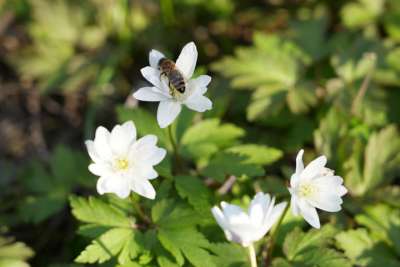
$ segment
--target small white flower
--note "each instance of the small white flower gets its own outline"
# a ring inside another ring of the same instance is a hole
[[[259,240],[268,232],[273,225],[280,217],[286,206],[286,201],[274,206],[275,198],[271,199],[270,195],[259,192],[255,196],[251,202],[247,213],[243,211],[240,207],[223,202],[221,202],[222,212],[219,207],[215,206],[212,209],[212,213],[219,225],[224,231],[226,238],[230,241],[236,242],[246,247]]]
[[[88,140],[85,142],[89,155],[93,162],[89,166],[89,170],[94,174],[100,177],[97,182],[97,190],[99,194],[110,193],[115,193],[118,197],[123,198],[129,197],[131,190],[147,198],[154,199],[156,194],[155,190],[149,181],[158,177],[158,173],[152,167],[161,162],[166,154],[166,150],[156,146],[157,141],[157,137],[153,135],[148,135],[136,140],[136,129],[133,122],[129,121],[121,125],[117,125],[112,129],[111,133],[105,128],[101,126],[97,128],[94,140]]]
[[[180,113],[182,104],[191,109],[199,112],[203,112],[212,108],[212,102],[204,95],[207,91],[207,87],[211,80],[211,76],[203,75],[193,79],[192,77],[196,64],[198,53],[194,43],[190,42],[184,46],[175,64],[176,67],[184,77],[186,90],[183,94],[169,89],[168,80],[164,75],[161,75],[158,65],[160,59],[165,58],[163,54],[156,50],[152,50],[149,55],[149,61],[150,65],[141,69],[142,75],[154,86],[141,88],[132,95],[137,99],[142,101],[159,102],[157,117],[158,122],[161,128],[164,128],[171,124]]]
[[[316,208],[330,212],[336,212],[341,210],[341,205],[343,202],[341,197],[347,193],[347,189],[343,185],[343,178],[334,175],[334,171],[325,167],[327,160],[325,156],[321,156],[311,162],[304,168],[302,157],[303,157],[304,150],[300,150],[296,158],[296,171],[291,177],[289,191],[291,194],[291,208],[294,215],[300,215],[312,226],[316,228],[320,228],[320,223]]]

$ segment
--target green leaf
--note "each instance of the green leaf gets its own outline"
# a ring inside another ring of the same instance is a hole
[[[283,153],[281,150],[263,145],[259,144],[242,144],[244,145],[239,145],[231,147],[226,151],[231,152],[248,157],[244,162],[245,163],[260,165],[268,165],[274,163],[282,157]]]
[[[400,263],[385,244],[373,239],[366,229],[360,228],[354,230],[344,231],[340,233],[336,236],[336,242],[338,247],[343,250],[346,256],[351,260],[354,265],[361,266],[376,267],[381,266],[385,266],[392,267],[399,266]]]
[[[293,260],[300,255],[305,251],[310,248],[315,247],[321,247],[331,242],[332,238],[337,232],[331,225],[326,225],[320,229],[313,229],[306,233],[302,232],[299,228],[296,228],[286,236],[283,247],[285,254],[289,260]]]
[[[216,180],[220,182],[224,181],[227,175],[233,175],[238,176],[246,175],[250,177],[264,175],[264,169],[258,165],[245,163],[247,159],[246,157],[231,153],[222,152],[214,156],[208,165],[202,170],[202,174],[206,176]]]
[[[182,203],[177,203],[173,200],[169,199],[163,199],[155,204],[152,209],[152,218],[155,223],[161,227],[165,229],[178,229],[183,227],[187,227],[194,226],[202,220],[195,211],[188,206]]]
[[[189,128],[184,134],[181,141],[185,153],[199,162],[206,162],[209,158],[211,156],[221,149],[228,147],[236,143],[238,139],[244,135],[244,130],[232,124],[225,123],[223,124],[217,119],[207,119],[196,124]]]
[[[212,243],[209,248],[212,253],[215,254],[214,261],[216,266],[221,267],[230,267],[234,266],[237,267],[248,266],[248,258],[247,254],[246,249],[234,243]]]
[[[92,243],[85,248],[75,260],[76,262],[81,263],[96,263],[94,262],[102,263],[110,259],[115,256],[121,252],[121,254],[118,259],[123,261],[120,263],[125,263],[127,259],[130,255],[134,254],[135,252],[126,250],[128,250],[136,247],[132,246],[133,233],[133,229],[121,228],[113,228],[103,234],[98,238],[92,241]]]
[[[339,266],[351,267],[350,263],[342,253],[328,247],[333,242],[333,238],[338,231],[331,225],[326,225],[319,229],[313,229],[306,233],[302,232],[299,228],[296,228],[286,236],[283,247],[284,252],[289,262],[296,266],[305,266],[310,267],[318,266],[341,267]],[[286,267],[287,263],[281,261],[280,264]]]
[[[145,110],[140,108],[136,108],[132,109],[122,106],[118,106],[116,110],[117,112],[119,122],[122,123],[128,121],[133,121],[135,125],[138,132],[138,135],[142,136],[150,134],[156,135],[159,139],[159,145],[164,146],[168,144],[166,132],[160,128],[156,120],[155,114],[152,114]]]
[[[211,254],[206,250],[210,245],[206,238],[199,232],[195,229],[190,227],[173,229],[165,229],[161,227],[158,233],[158,237],[163,246],[174,256],[177,262],[181,266],[184,262],[183,255],[193,266],[198,267],[212,267],[216,266],[214,262]]]
[[[344,24],[350,28],[354,28],[359,27],[366,26],[375,22],[379,15],[381,15],[384,9],[385,0],[357,0],[359,1],[349,3],[344,6],[341,11],[341,16]]]
[[[131,228],[135,222],[133,218],[129,218],[124,212],[112,206],[97,198],[91,197],[87,199],[81,197],[71,196],[70,198],[70,202],[72,210],[72,214],[79,220],[83,222],[112,227],[120,227]]]
[[[359,224],[363,225],[368,228],[373,236],[393,247],[397,254],[400,255],[400,212],[398,209],[394,209],[384,204],[377,204],[377,205],[365,207],[365,213],[357,215],[355,219]]]
[[[175,186],[177,190],[179,195],[183,198],[188,199],[189,204],[197,211],[203,214],[203,216],[207,216],[207,214],[211,215],[210,211],[211,207],[210,201],[211,195],[209,190],[200,179],[195,177],[189,176],[178,176],[174,178]]]
[[[262,116],[275,115],[285,106],[287,92],[296,87],[299,77],[299,73],[304,64],[309,63],[310,59],[303,51],[292,42],[284,40],[276,35],[267,35],[260,33],[255,33],[253,37],[253,46],[249,47],[241,47],[235,50],[235,57],[229,56],[212,65],[213,69],[225,76],[232,79],[232,87],[240,89],[256,90],[252,96],[252,102],[248,105],[247,116],[249,120],[254,120]],[[310,98],[306,97],[307,101],[310,102]],[[296,109],[297,105],[294,110],[300,110],[300,108]],[[294,102],[294,97],[291,101]]]
[[[384,183],[389,183],[396,175],[400,169],[400,136],[395,126],[391,125],[386,127],[379,132],[371,135],[365,150],[364,169],[363,171],[364,175],[363,183],[365,192],[371,190]]]
[[[15,242],[14,238],[5,237],[0,235],[0,267],[29,267],[29,265],[26,261],[34,255],[34,251],[25,244],[21,242]]]
[[[237,139],[244,135],[244,130],[232,124],[226,123],[222,124],[218,119],[208,119],[200,122],[194,125],[187,130],[184,134],[182,138],[182,145],[195,145],[205,143],[215,144],[216,146],[221,148],[229,146],[235,143]]]

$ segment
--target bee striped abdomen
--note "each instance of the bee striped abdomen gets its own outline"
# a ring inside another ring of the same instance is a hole
[[[175,69],[171,71],[168,76],[169,82],[174,88],[175,89],[181,93],[184,93],[185,91],[185,83],[184,79],[182,75],[178,70]]]

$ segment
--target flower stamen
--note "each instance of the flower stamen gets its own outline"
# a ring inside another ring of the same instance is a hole
[[[127,159],[123,158],[120,158],[116,160],[116,168],[119,170],[123,171],[128,169],[129,167],[129,161]]]
[[[300,186],[298,190],[300,196],[303,197],[307,197],[311,195],[315,192],[315,187],[310,184],[304,184],[300,185]]]

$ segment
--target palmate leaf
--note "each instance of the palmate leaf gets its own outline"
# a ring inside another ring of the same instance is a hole
[[[71,196],[70,198],[70,202],[72,210],[72,214],[79,220],[85,223],[91,224],[95,224],[101,226],[113,227],[130,228],[134,225],[135,222],[133,218],[129,218],[124,212],[99,199],[94,197],[90,197],[87,199],[81,197]]]
[[[287,104],[292,112],[297,113],[307,111],[309,107],[315,105],[316,101],[315,93],[313,87],[306,82],[299,82],[299,74],[301,67],[308,63],[310,59],[304,52],[292,42],[284,40],[274,35],[267,36],[260,33],[255,33],[253,40],[254,44],[252,47],[236,49],[234,57],[229,56],[214,64],[213,68],[225,76],[232,79],[233,88],[255,90],[252,96],[252,102],[248,105],[247,116],[248,120],[254,120],[258,118],[262,115],[274,115],[282,109]]]
[[[375,23],[384,10],[385,0],[360,0],[348,3],[342,8],[341,12],[341,16],[344,24],[350,28],[354,28],[366,26]]]
[[[15,242],[14,238],[5,237],[0,235],[0,267],[28,267],[30,266],[26,261],[34,255],[34,251],[25,244],[21,242]]]
[[[208,251],[209,245],[210,245],[205,236],[196,229],[196,224],[199,224],[202,220],[196,212],[185,205],[181,204],[176,204],[174,200],[163,199],[155,204],[152,210],[152,218],[157,226],[157,237],[163,247],[172,255],[179,266],[183,266],[185,259],[188,261],[194,266],[198,267],[215,266],[211,255]],[[165,264],[170,261],[164,260],[160,260]]]
[[[199,178],[190,176],[178,176],[174,178],[175,186],[179,195],[183,198],[188,200],[189,204],[197,211],[203,214],[206,218],[208,213],[211,216],[210,210],[211,208],[210,198],[211,200],[211,194],[209,190]]]
[[[287,261],[280,259],[275,261],[273,266],[309,266],[311,267],[316,266],[325,267],[323,266],[336,267],[344,266],[349,267],[352,265],[344,255],[328,246],[332,243],[335,235],[338,231],[331,225],[326,225],[319,229],[313,229],[306,233],[303,232],[297,227],[286,236],[283,246],[283,250],[287,258]]]
[[[81,263],[96,263],[94,262],[102,263],[106,261],[119,254],[118,259],[119,263],[124,264],[128,262],[137,255],[138,251],[137,245],[133,242],[133,229],[125,228],[113,228],[103,234],[94,240],[93,240],[91,244],[87,246],[75,260],[76,262]]]
[[[73,215],[84,224],[79,229],[79,233],[92,239],[91,244],[86,247],[75,260],[77,263],[103,263],[113,258],[117,259],[118,263],[123,266],[133,264],[132,259],[136,258],[142,249],[140,234],[136,229],[135,218],[129,215],[127,210],[123,209],[125,203],[118,204],[115,198],[107,202],[94,197],[90,197],[86,199],[82,197],[70,196],[70,202]]]
[[[351,260],[352,264],[359,266],[377,267],[382,266],[392,267],[399,266],[400,262],[392,252],[391,252],[389,247],[383,243],[371,237],[367,230],[363,228],[358,228],[358,229],[346,231],[340,233],[335,237],[336,239],[337,246],[344,251],[345,255]]]
[[[260,165],[246,163],[247,157],[243,156],[233,153],[222,152],[217,154],[212,158],[207,166],[202,170],[202,174],[215,180],[221,182],[229,175],[234,175],[238,177],[245,175],[251,177],[264,175],[265,171]]]
[[[68,195],[76,186],[81,185],[85,186],[93,184],[87,171],[87,160],[81,152],[75,151],[60,145],[53,150],[48,166],[47,164],[35,161],[29,164],[27,168],[22,171],[21,180],[27,192],[26,196],[19,204],[18,210],[22,219],[27,221],[37,223],[42,221],[61,210],[67,203]]]
[[[234,145],[238,140],[238,139],[244,135],[244,130],[232,124],[226,123],[221,123],[219,119],[207,119],[196,124],[191,127],[183,134],[181,142],[183,148],[183,152],[189,156],[197,160],[199,164],[203,164],[214,154],[219,150]]]
[[[274,163],[282,157],[283,153],[281,150],[271,147],[259,144],[245,144],[241,145],[238,145],[228,148],[227,151],[248,157],[244,161],[244,163],[262,165],[268,165]]]
[[[212,243],[209,248],[212,253],[215,254],[214,261],[217,267],[243,267],[248,266],[248,257],[246,249],[234,243]]]
[[[368,206],[364,208],[365,212],[356,216],[355,219],[359,224],[364,226],[369,229],[373,237],[386,243],[400,256],[400,212],[398,209],[394,209],[384,204],[379,204],[372,206]]]

